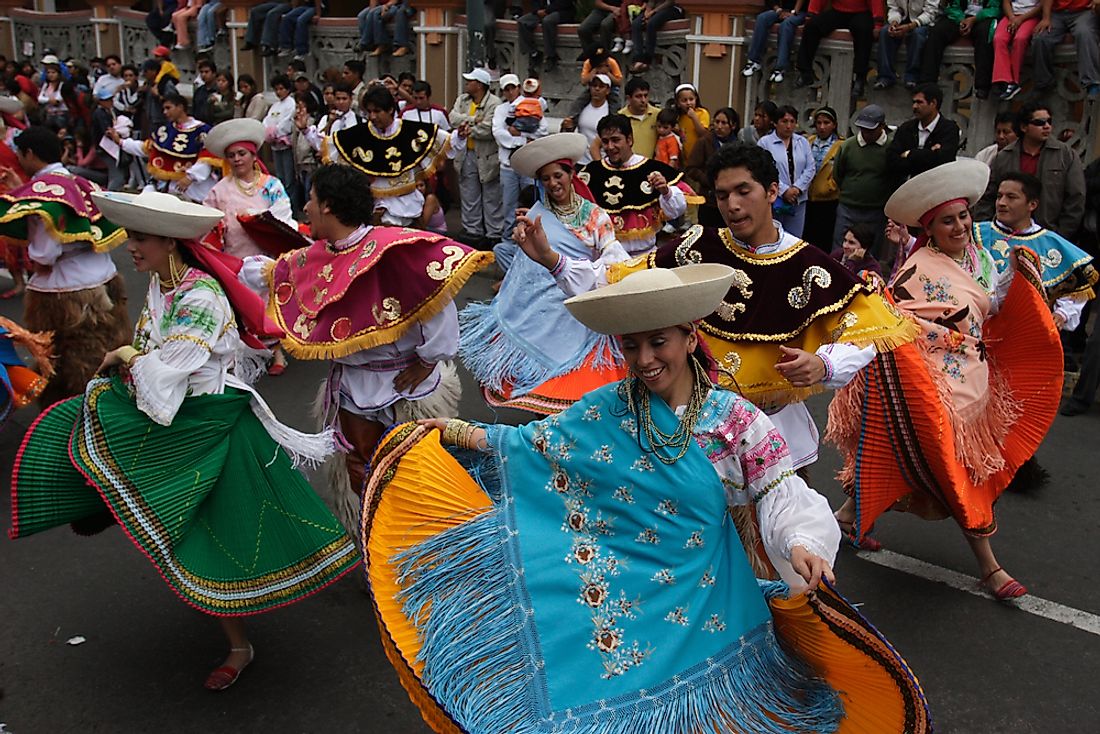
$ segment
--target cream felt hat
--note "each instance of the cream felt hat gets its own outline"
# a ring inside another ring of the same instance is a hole
[[[23,110],[23,104],[17,97],[13,97],[4,93],[3,95],[0,95],[0,112],[11,114],[14,114]]]
[[[572,315],[587,327],[601,334],[616,335],[651,331],[696,321],[714,312],[728,292],[736,271],[727,265],[703,263],[669,269],[655,268],[633,273],[619,282],[567,299],[564,303]]]
[[[263,124],[258,120],[250,118],[241,118],[224,121],[214,126],[207,135],[205,139],[205,147],[212,154],[220,158],[225,158],[227,148],[234,143],[245,142],[254,143],[258,148],[265,142],[265,132]]]
[[[564,159],[575,162],[582,156],[589,143],[583,134],[572,132],[549,135],[526,143],[512,154],[510,162],[517,175],[528,178],[536,177],[539,169],[549,163]]]
[[[990,169],[986,164],[974,159],[960,159],[933,168],[910,179],[897,189],[885,205],[885,213],[890,219],[912,227],[922,226],[921,220],[924,215],[944,203],[957,199],[965,199],[972,207],[984,193],[990,177]]]
[[[131,232],[139,232],[164,237],[183,239],[197,239],[208,233],[225,215],[221,210],[194,203],[183,201],[172,195],[158,192],[142,192],[138,194],[98,191],[90,194],[100,211],[109,221]]]

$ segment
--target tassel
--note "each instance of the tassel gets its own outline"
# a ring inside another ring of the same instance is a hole
[[[295,468],[303,466],[315,468],[321,465],[326,459],[339,451],[335,431],[329,428],[315,434],[305,433],[292,428],[280,422],[260,395],[252,388],[232,375],[228,375],[226,382],[227,386],[243,390],[251,395],[250,407],[271,438],[283,448],[290,457]]]

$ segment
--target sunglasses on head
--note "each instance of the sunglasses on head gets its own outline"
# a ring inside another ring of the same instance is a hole
[[[1040,126],[1046,126],[1052,124],[1052,118],[1033,118],[1029,120],[1029,125]]]

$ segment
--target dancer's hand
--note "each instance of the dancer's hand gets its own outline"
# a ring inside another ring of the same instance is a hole
[[[541,215],[532,220],[527,216],[517,216],[517,224],[513,232],[513,239],[528,257],[540,264],[548,270],[552,270],[558,263],[559,255],[550,246],[545,232],[542,226]]]
[[[427,419],[420,419],[415,422],[419,425],[437,429],[441,432],[445,429],[447,423],[447,419],[441,418],[431,418]]]
[[[800,349],[780,346],[781,358],[774,368],[795,387],[809,387],[817,384],[823,380],[826,374],[825,363],[819,356]]]
[[[790,560],[792,567],[806,582],[811,591],[816,589],[823,578],[835,584],[835,576],[829,564],[822,558],[811,552],[801,545],[796,545],[791,550]]]
[[[433,372],[435,364],[427,364],[418,360],[402,370],[394,379],[394,389],[400,393],[406,392],[421,384]]]

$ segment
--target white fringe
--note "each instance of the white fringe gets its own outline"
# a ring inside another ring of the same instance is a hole
[[[267,432],[289,455],[295,468],[305,466],[312,468],[317,467],[339,451],[334,431],[330,428],[317,433],[305,433],[292,428],[279,421],[262,397],[250,386],[234,375],[228,375],[226,385],[250,392],[251,396],[250,407]]]

